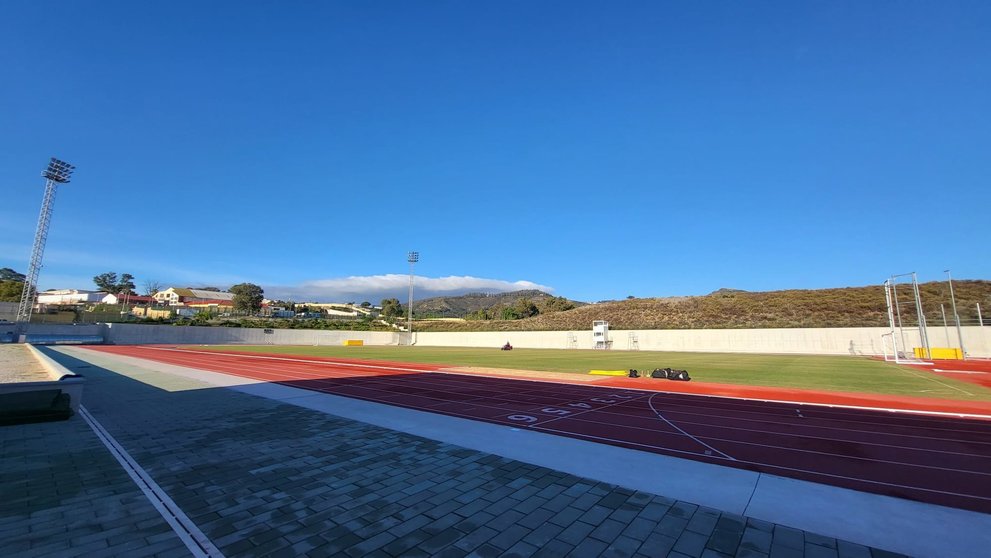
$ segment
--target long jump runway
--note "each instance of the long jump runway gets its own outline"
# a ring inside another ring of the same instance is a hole
[[[278,355],[205,351],[187,348],[128,346],[87,346],[88,349],[232,375],[342,396],[597,442],[986,513],[991,513],[991,421],[747,400],[440,372],[439,366]],[[663,469],[649,474],[665,475]]]

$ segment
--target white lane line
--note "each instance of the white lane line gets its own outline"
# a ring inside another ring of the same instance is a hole
[[[908,485],[828,473],[824,472],[746,460],[734,460],[736,463],[809,474],[875,485],[893,487],[981,500],[991,501],[991,498],[987,497]],[[717,455],[704,455],[694,452],[666,448],[624,440],[588,434],[582,434],[548,428],[537,428],[533,430],[560,433],[579,438],[609,442],[618,445],[637,446],[658,449],[669,452],[706,457],[714,459],[722,459]]]
[[[550,403],[523,401],[515,397],[481,396],[471,400],[478,407],[495,411],[516,412],[531,412],[533,408],[523,409],[509,409],[496,405],[483,403],[478,401],[487,399],[493,402],[500,402],[539,406],[561,406],[557,403]],[[376,376],[376,377],[361,386],[355,386],[361,389],[381,393],[387,396],[400,396],[395,390],[406,386],[393,380],[391,375]],[[347,397],[356,397],[370,401],[407,407],[432,412],[437,412],[433,407],[452,402],[448,399],[432,396],[425,393],[420,393],[415,396],[425,399],[436,401],[433,405],[415,404],[403,404],[392,401],[392,397],[379,398],[366,396],[365,397],[348,394]],[[892,447],[910,450],[919,449],[913,446],[906,447],[874,442],[856,441],[843,438],[834,438],[824,437],[807,434],[799,434],[780,432],[728,427],[730,430],[753,431],[764,433],[769,433],[785,437],[796,437],[859,443],[868,446]],[[263,366],[260,362],[251,373],[256,377],[260,375],[267,376],[269,380],[281,381],[278,378],[285,378],[289,380],[298,380],[297,371],[291,374],[282,371],[274,372],[257,368]],[[711,450],[727,455],[706,444],[696,437],[688,435],[685,431],[660,414],[653,404],[652,399],[659,392],[653,392],[648,402],[652,412],[683,434],[690,437]],[[577,412],[565,417],[557,417],[545,420],[541,422],[527,425],[530,428],[565,418],[575,418],[580,421],[584,420],[576,417],[584,412]],[[734,442],[771,448],[794,449],[789,447],[766,444],[758,444],[737,440],[720,439],[725,442]],[[340,388],[333,386],[323,388],[314,386],[308,389],[328,393],[342,395]],[[688,421],[689,424],[705,427],[728,428],[724,426]],[[835,454],[828,452],[818,452],[811,450],[796,450],[800,451],[806,451],[839,457],[849,457],[842,454]],[[617,390],[608,390],[614,392],[637,393],[637,390],[625,390],[621,388]],[[451,393],[443,389],[430,389],[429,392],[438,393]],[[618,404],[604,406],[598,409],[609,415],[608,408]],[[454,413],[461,416],[477,419],[482,418],[475,415]],[[896,461],[891,463],[904,465],[915,466],[913,463]],[[216,354],[218,352],[204,351],[195,353],[205,355]],[[314,378],[317,384],[329,378]],[[941,452],[937,450],[923,450],[926,451],[953,454],[956,452]],[[632,425],[630,428],[637,430],[643,429]],[[601,386],[595,388],[595,391],[604,390]],[[196,360],[191,358],[190,362],[195,366]],[[684,414],[693,414],[680,411],[675,411]],[[180,351],[175,352],[184,352],[193,353],[193,351]],[[452,413],[448,410],[444,410],[445,413]],[[845,431],[844,429],[836,428],[836,430]],[[719,439],[710,436],[709,439]],[[349,375],[344,377],[354,377]],[[639,399],[635,398],[627,401]]]
[[[902,370],[910,373],[916,376],[927,380],[932,381],[945,387],[953,389],[965,394],[972,396],[973,394],[963,389],[944,382],[940,381],[931,375],[917,372],[911,368],[903,367]]]
[[[635,387],[624,387],[619,389],[662,394],[666,395],[704,397],[727,400],[789,404],[838,409],[881,411],[903,415],[991,419],[991,414],[986,414],[893,408],[877,406],[820,403],[801,401],[767,399],[756,397],[746,397],[697,393],[660,391],[651,389]],[[198,351],[174,348],[142,346],[140,348],[194,354],[215,355],[313,363],[327,365],[334,365],[425,373],[437,373],[464,376],[473,376],[477,374],[468,374],[446,370],[427,370],[377,365],[366,365],[342,362],[312,360],[299,358],[273,357],[232,353],[224,353],[217,351]],[[514,380],[544,383],[558,383],[539,379],[513,378]],[[591,385],[589,387],[606,388],[600,385]],[[562,385],[576,385],[574,384],[562,383]],[[931,380],[943,384],[937,380],[929,378]]]
[[[197,526],[149,475],[83,406],[79,406],[79,413],[132,479],[196,558],[220,558],[224,556]]]
[[[321,360],[313,360],[301,358],[278,357],[272,356],[231,353],[226,353],[218,351],[199,351],[175,348],[143,346],[142,348],[146,349],[175,352],[192,354],[215,355],[242,358],[248,358],[264,360],[285,361],[327,365],[389,370],[408,372],[418,372],[420,373],[431,372],[430,370],[367,364]]]
[[[675,429],[702,445],[732,461],[736,461],[736,459],[704,442],[698,438],[690,434],[663,416],[653,405],[653,397],[657,394],[653,394],[648,399],[648,403],[651,409],[657,416],[659,418]]]

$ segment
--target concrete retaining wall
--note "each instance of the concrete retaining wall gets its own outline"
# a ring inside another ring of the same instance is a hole
[[[114,323],[105,325],[106,331],[105,338],[107,343],[116,344],[210,344],[299,345],[342,345],[346,339],[361,339],[366,345],[396,345],[400,334],[389,332],[347,331],[331,330],[303,330],[240,328],[128,324]]]
[[[610,331],[613,351],[634,349],[630,332],[636,336],[636,348],[640,350],[671,351],[851,355],[879,355],[883,353],[881,335],[887,333],[887,328],[820,328],[816,329],[743,329]],[[404,338],[404,334],[388,332],[262,329],[127,324],[81,325],[30,324],[30,334],[67,335],[102,335],[108,344],[275,344],[300,345],[342,345],[346,339],[360,339],[367,345],[398,345]],[[507,342],[518,348],[592,349],[591,330],[584,331],[524,332],[414,333],[417,346],[500,347]],[[962,328],[967,354],[972,357],[991,358],[991,327],[968,326]],[[958,347],[955,328],[950,328],[948,340],[944,328],[929,328],[931,347]],[[904,348],[921,347],[917,332],[905,330]],[[898,336],[899,347],[903,349],[902,336]]]
[[[883,355],[881,336],[888,332],[888,328],[783,328],[777,329],[644,330],[633,331],[611,330],[612,350],[628,350],[632,349],[660,351],[717,352],[848,355]],[[517,348],[568,348],[593,349],[591,330],[569,332],[489,332],[467,333],[416,333],[416,345],[424,346],[500,347],[508,341]],[[991,358],[991,327],[969,326],[962,328],[967,354],[972,357]],[[958,347],[955,329],[951,329],[948,344],[943,329],[929,328],[930,347]],[[910,349],[921,345],[917,331],[905,330],[904,345]],[[899,350],[903,349],[902,335],[898,337]],[[631,339],[630,333],[635,334],[636,342]]]

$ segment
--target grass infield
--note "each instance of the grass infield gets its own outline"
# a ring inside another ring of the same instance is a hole
[[[862,357],[668,352],[640,351],[613,351],[537,349],[515,349],[511,351],[483,348],[382,346],[345,347],[339,346],[200,346],[206,350],[270,353],[407,362],[432,363],[447,365],[563,372],[586,374],[593,369],[628,369],[649,370],[667,367],[688,370],[694,381],[740,385],[897,395],[975,401],[991,401],[991,389],[911,368]]]

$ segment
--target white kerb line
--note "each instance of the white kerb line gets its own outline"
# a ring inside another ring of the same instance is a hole
[[[83,406],[79,406],[79,413],[146,496],[150,502],[154,506],[193,555],[197,558],[223,558],[223,554],[195,524],[149,475]]]

